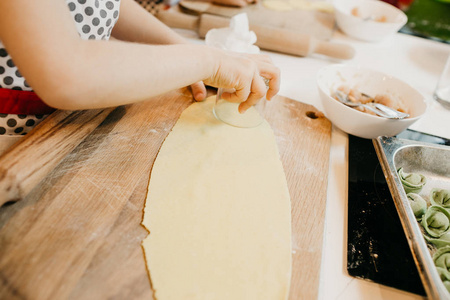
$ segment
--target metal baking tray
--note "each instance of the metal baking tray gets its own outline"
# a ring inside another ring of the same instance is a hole
[[[401,139],[393,137],[379,137],[373,140],[374,145],[403,227],[409,245],[417,267],[426,292],[429,299],[450,299],[450,294],[445,287],[440,278],[433,261],[432,256],[436,250],[433,245],[428,244],[423,236],[421,227],[417,221],[411,208],[405,192],[396,170],[403,166],[405,172],[410,173],[419,173],[426,176],[427,182],[420,194],[423,195],[428,195],[433,187],[437,187],[445,189],[450,189],[450,147],[419,142]]]

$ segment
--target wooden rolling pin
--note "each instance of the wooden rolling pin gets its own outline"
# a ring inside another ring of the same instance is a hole
[[[57,166],[59,162],[84,140],[100,123],[102,123],[114,108],[109,108],[102,110],[70,111],[56,111],[48,117],[10,149],[0,157],[0,206],[7,202],[14,202],[22,199],[47,175]]]
[[[335,43],[319,40],[309,35],[290,30],[255,24],[250,24],[250,30],[254,31],[257,37],[256,45],[263,49],[298,56],[307,56],[314,53],[345,60],[353,58],[355,54],[354,48],[348,45]],[[168,10],[159,12],[157,17],[169,27],[187,29],[197,31],[200,37],[204,38],[206,34],[210,29],[217,28],[229,27],[230,19],[223,17],[202,13],[199,17]]]

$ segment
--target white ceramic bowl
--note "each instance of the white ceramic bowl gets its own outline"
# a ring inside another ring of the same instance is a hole
[[[348,133],[363,138],[371,139],[381,136],[395,136],[410,126],[426,113],[427,106],[424,97],[416,90],[406,83],[398,79],[378,71],[356,66],[335,64],[322,68],[317,75],[317,81],[319,92],[326,116],[335,126]],[[372,96],[383,94],[393,97],[398,97],[409,110],[410,117],[402,120],[388,119],[368,114],[347,106],[334,99],[331,95],[342,85],[353,88]]]
[[[335,15],[337,24],[341,30],[349,36],[365,41],[373,42],[377,42],[381,41],[397,32],[401,27],[405,25],[407,21],[407,17],[404,12],[392,5],[379,0],[334,0]],[[358,16],[354,16],[351,11],[355,8],[358,12]],[[374,21],[381,17],[386,18],[385,22]]]

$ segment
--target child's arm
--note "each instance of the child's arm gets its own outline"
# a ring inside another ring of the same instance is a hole
[[[113,37],[123,41],[135,42],[149,44],[187,44],[188,42],[174,31],[154,17],[154,16],[143,8],[134,0],[122,0],[120,8],[120,17],[113,29],[112,34]],[[195,99],[199,101],[203,100],[206,96],[206,90],[203,82],[198,82],[191,85],[191,89]]]
[[[134,0],[121,0],[120,11],[120,16],[118,21],[112,31],[112,36],[118,39],[125,41],[136,42],[148,44],[179,44],[188,43],[185,39],[161,22],[154,16],[143,8]]]
[[[234,87],[237,91],[233,101],[245,101],[240,108],[244,110],[257,101],[265,92],[265,85],[260,75],[271,79],[270,88],[267,95],[269,99],[279,91],[279,69],[269,62],[251,59],[204,46],[188,45],[154,46],[129,42],[81,40],[78,34],[65,2],[60,0],[41,0],[37,1],[19,0],[0,0],[0,38],[21,72],[38,95],[49,105],[61,109],[85,109],[115,106],[145,100],[149,98],[202,80],[207,84],[219,87]]]

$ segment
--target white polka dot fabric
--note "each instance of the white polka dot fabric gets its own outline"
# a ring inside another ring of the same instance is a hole
[[[20,73],[13,61],[0,41],[0,88],[6,88],[18,90],[23,90],[30,91],[32,90]]]
[[[119,12],[120,0],[68,0],[67,3],[80,36],[84,39],[106,40],[110,38],[113,27],[117,21],[119,16]]]
[[[120,0],[65,0],[81,39],[107,40],[111,37],[111,32],[118,19],[120,10]],[[27,83],[25,79],[20,72],[0,40],[0,88],[4,88],[16,90],[32,91],[32,89]],[[40,122],[45,116],[16,115],[0,114],[0,135],[25,134]]]
[[[24,135],[30,131],[46,117],[46,115],[26,115],[4,114],[0,114],[0,135]]]

